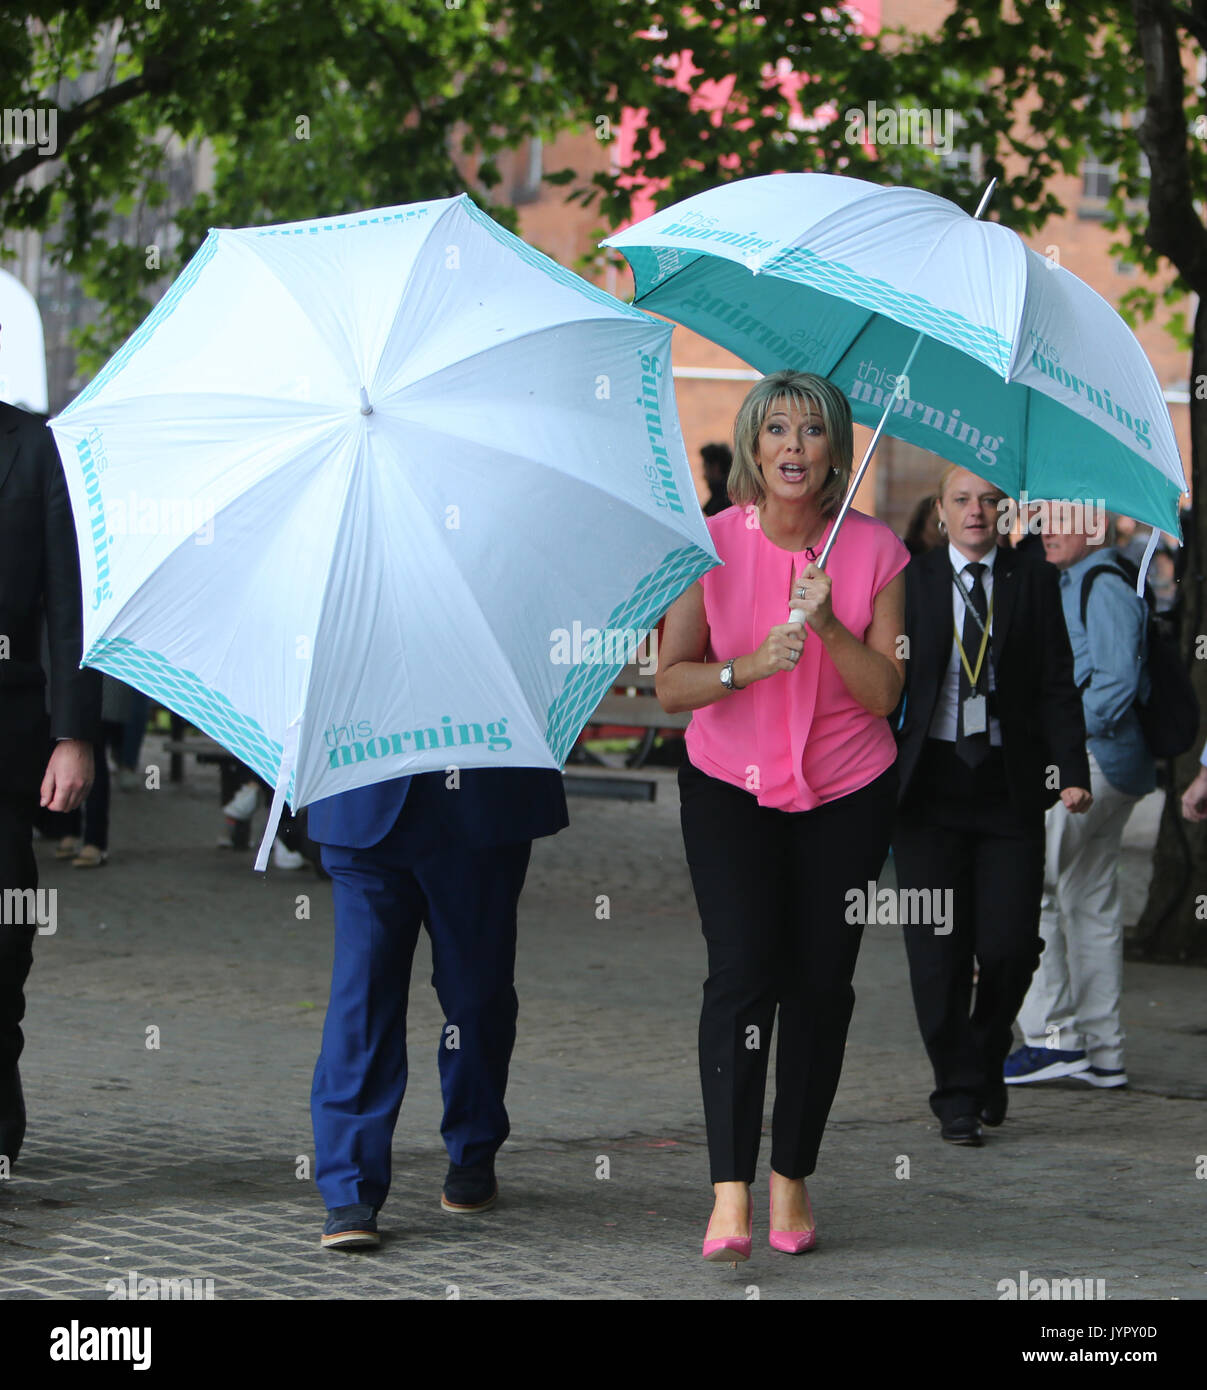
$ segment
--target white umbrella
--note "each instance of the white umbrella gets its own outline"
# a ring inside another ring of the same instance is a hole
[[[978,219],[941,197],[908,187],[884,187],[846,176],[784,173],[733,181],[684,200],[607,239],[630,260],[636,284],[636,303],[712,338],[766,373],[786,367],[825,375],[846,393],[856,420],[952,460],[1017,497],[1090,500],[1177,534],[1179,497],[1187,487],[1172,423],[1155,373],[1135,336],[1112,307],[1075,275],[1031,251],[1012,230]]]
[[[671,381],[670,327],[608,296],[506,233],[466,196],[274,227],[213,231],[160,304],[90,385],[53,423],[77,524],[85,602],[84,661],[143,690],[215,738],[278,789],[257,867],[264,866],[278,810],[400,775],[457,767],[557,767],[637,642],[690,583],[718,561],[698,506],[680,434]]]

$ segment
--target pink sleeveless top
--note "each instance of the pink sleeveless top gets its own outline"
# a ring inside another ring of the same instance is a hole
[[[806,811],[867,786],[894,763],[897,747],[887,719],[870,713],[852,697],[820,639],[808,629],[804,651],[794,670],[778,672],[693,713],[686,735],[687,756],[701,772],[754,793],[761,805],[787,811]],[[701,578],[709,635],[706,661],[724,661],[755,652],[772,626],[788,622],[792,576],[806,568],[808,556],[779,549],[764,534],[755,508],[734,506],[706,521],[722,564]],[[907,566],[910,554],[885,523],[852,510],[845,520],[827,563],[834,614],[855,637],[863,639],[871,622],[875,595]]]

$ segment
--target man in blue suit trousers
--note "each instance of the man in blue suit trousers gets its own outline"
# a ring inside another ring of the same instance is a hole
[[[554,770],[492,769],[424,773],[334,795],[309,806],[309,834],[321,847],[322,863],[333,880],[335,943],[332,986],[312,1092],[317,1184],[328,1211],[322,1246],[350,1248],[378,1245],[376,1218],[390,1187],[392,1137],[407,1082],[406,1017],[411,965],[421,923],[431,935],[434,985],[445,1016],[438,1057],[445,1112],[441,1129],[451,1162],[440,1201],[449,1212],[478,1212],[492,1206],[497,1196],[493,1158],[510,1131],[504,1098],[518,1009],[514,983],[517,908],[534,838],[554,834],[569,823],[561,774]]]

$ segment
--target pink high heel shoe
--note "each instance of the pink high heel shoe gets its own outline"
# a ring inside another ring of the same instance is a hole
[[[735,1265],[740,1261],[748,1261],[751,1255],[752,1238],[753,1202],[749,1197],[750,1215],[748,1225],[748,1233],[746,1237],[727,1237],[715,1239],[708,1239],[707,1232],[704,1240],[702,1256],[705,1261],[716,1262],[729,1262]]]
[[[807,1232],[782,1231],[771,1229],[769,1235],[769,1243],[773,1249],[794,1255],[804,1253],[814,1247],[816,1238],[816,1226]],[[769,1193],[771,1197],[770,1219],[773,1228],[774,1216],[773,1191],[773,1179],[769,1179]],[[809,1216],[813,1217],[810,1199],[806,1190],[806,1199],[809,1209]]]

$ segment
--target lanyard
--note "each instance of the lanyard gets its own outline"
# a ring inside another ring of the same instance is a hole
[[[975,672],[971,668],[961,640],[959,628],[953,620],[956,644],[962,664],[972,690],[976,690],[978,678],[981,672],[989,640],[989,625],[992,621],[993,603],[991,599],[988,610],[988,624],[982,624],[974,607],[968,602],[968,609],[976,619],[982,631],[982,638],[977,658]],[[964,586],[958,585],[962,590]]]

